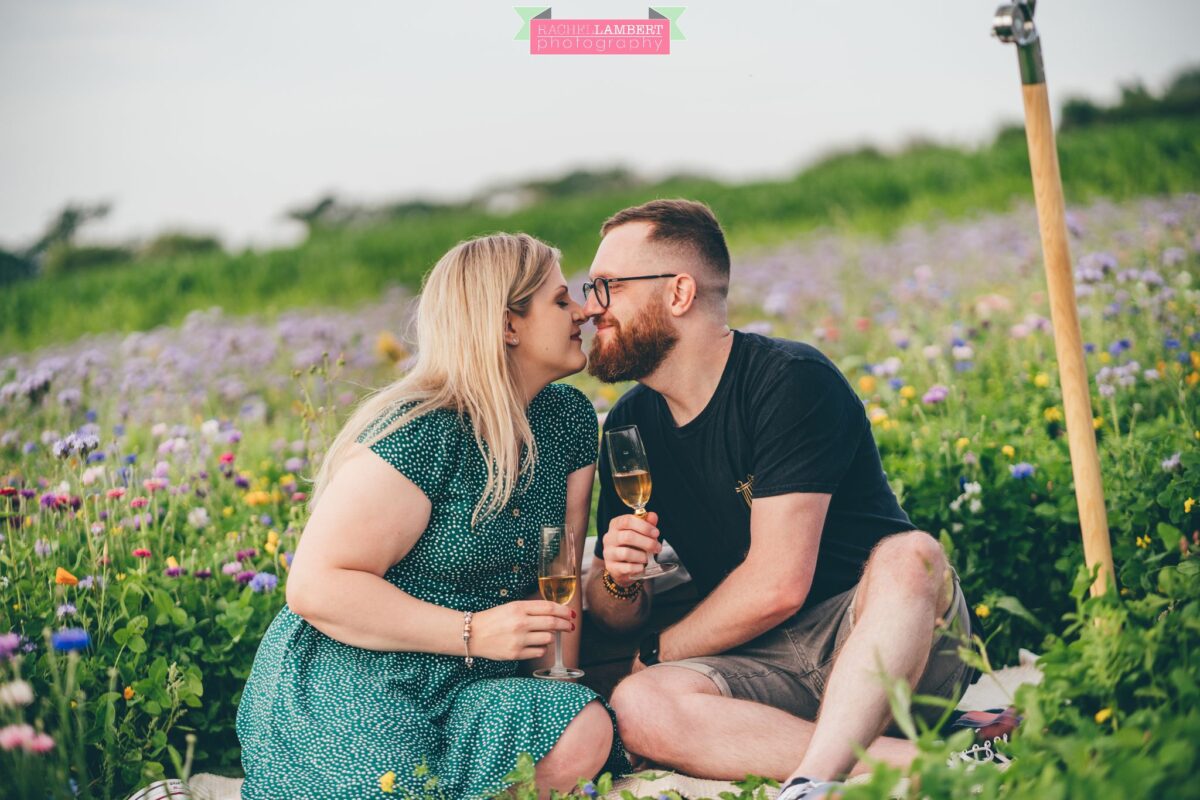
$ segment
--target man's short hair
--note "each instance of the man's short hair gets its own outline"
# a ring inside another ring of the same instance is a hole
[[[717,279],[715,287],[722,301],[727,296],[730,271],[730,256],[723,231],[711,209],[704,203],[682,199],[659,199],[619,211],[604,222],[600,232],[602,237],[616,227],[633,222],[648,222],[652,226],[648,240],[674,245],[687,250],[710,270]]]

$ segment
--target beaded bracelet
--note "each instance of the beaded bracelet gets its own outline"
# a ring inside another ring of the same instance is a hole
[[[469,642],[471,634],[471,625],[473,614],[471,611],[465,611],[462,638],[464,644],[465,656],[465,665],[469,668],[473,667],[474,663],[474,658],[470,655],[469,646]]]
[[[628,587],[621,587],[616,583],[606,568],[602,574],[602,583],[609,594],[621,600],[634,601],[639,595],[643,586],[639,580]]]

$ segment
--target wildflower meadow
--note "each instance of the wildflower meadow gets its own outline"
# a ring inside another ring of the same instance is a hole
[[[962,797],[971,785],[982,797],[1145,796],[1195,796],[1200,699],[1200,373],[1200,196],[1177,195],[1073,207],[1069,215],[1076,282],[1117,576],[1117,591],[1089,600],[1037,230],[1031,207],[902,229],[887,237],[823,229],[785,245],[736,253],[731,301],[735,328],[812,342],[835,360],[862,397],[893,488],[916,524],[941,539],[984,628],[973,655],[983,667],[1013,663],[1020,647],[1041,653],[1045,680],[1014,698],[1028,721],[1013,740],[1013,766],[964,775],[944,770],[946,743],[911,727],[924,753],[907,774],[883,767],[846,797],[885,797],[904,784],[911,796]],[[100,334],[0,359],[0,795],[24,798],[121,798],[152,781],[200,771],[239,775],[235,712],[260,637],[280,606],[320,455],[349,411],[368,389],[396,379],[411,363],[412,292],[395,289],[354,310],[296,311],[260,318],[193,310],[180,325],[134,333]],[[624,389],[574,376],[602,415]],[[394,777],[380,776],[380,798],[400,791]],[[900,688],[895,701],[900,720],[910,699]],[[564,264],[567,274],[582,275],[587,263]]]

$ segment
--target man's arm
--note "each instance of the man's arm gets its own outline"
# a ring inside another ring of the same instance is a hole
[[[822,532],[831,495],[818,493],[791,493],[755,499],[751,516],[751,546],[745,560],[687,616],[660,635],[660,660],[667,661],[716,654],[737,646],[773,628],[796,613],[804,604],[812,583]]]
[[[612,518],[607,531],[600,534],[604,557],[593,560],[585,589],[592,618],[606,629],[615,633],[631,632],[642,626],[651,614],[653,581],[643,581],[641,591],[633,599],[623,599],[615,596],[604,587],[602,576],[605,570],[609,570],[614,582],[623,588],[633,585],[631,577],[642,570],[651,555],[661,550],[657,527],[658,515],[650,511],[644,520],[631,515],[624,515]]]

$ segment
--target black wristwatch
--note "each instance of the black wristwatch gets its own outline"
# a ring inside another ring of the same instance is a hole
[[[660,632],[656,631],[645,636],[641,641],[639,645],[639,660],[647,667],[660,663],[659,657],[660,641]]]

